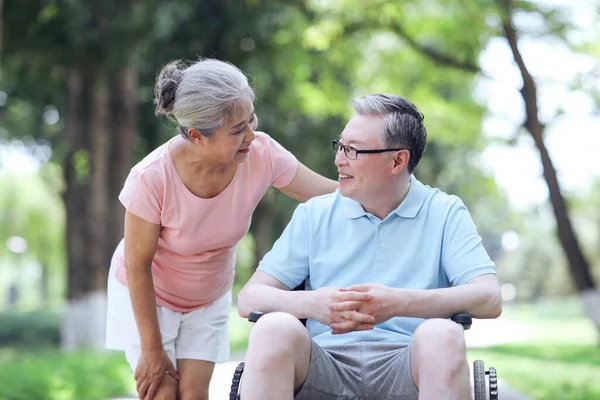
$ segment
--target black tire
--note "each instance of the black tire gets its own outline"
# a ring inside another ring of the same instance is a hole
[[[474,400],[487,400],[486,389],[486,381],[485,366],[483,360],[476,360],[473,364],[474,386]]]
[[[231,389],[229,397],[229,400],[238,400],[239,398],[239,390],[242,376],[244,368],[244,362],[241,362],[237,367],[234,373],[233,380],[232,379]]]

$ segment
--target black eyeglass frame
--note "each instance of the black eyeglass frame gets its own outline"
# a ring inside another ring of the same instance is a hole
[[[339,140],[333,140],[332,142],[333,148],[337,155],[341,148],[344,150],[344,154],[348,159],[353,160],[357,159],[358,155],[362,153],[367,154],[373,154],[393,151],[408,150],[406,147],[398,148],[375,149],[367,150],[361,150],[357,149],[352,146],[342,144]],[[356,157],[352,158],[348,156],[348,152],[347,148],[351,149],[356,153]]]

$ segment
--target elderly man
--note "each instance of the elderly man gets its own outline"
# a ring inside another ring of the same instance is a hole
[[[340,187],[335,193],[315,198],[298,206],[288,226],[240,294],[238,300],[239,314],[246,318],[251,311],[268,312],[255,325],[250,336],[241,395],[243,400],[288,399],[468,399],[472,398],[463,329],[447,318],[456,313],[467,312],[476,318],[496,318],[502,313],[501,297],[494,264],[486,253],[468,210],[459,198],[422,184],[412,175],[425,149],[427,135],[422,115],[415,105],[400,96],[373,94],[353,101],[356,112],[334,144]],[[307,282],[305,291],[290,291],[303,282]],[[298,321],[307,319],[306,328]]]

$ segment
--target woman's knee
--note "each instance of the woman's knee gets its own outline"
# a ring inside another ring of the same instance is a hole
[[[178,390],[178,400],[204,400],[208,399],[210,381],[212,377],[215,363],[201,360],[189,359],[177,359],[179,377],[180,375]]]
[[[159,388],[155,396],[154,395],[154,400],[177,400],[178,394],[178,383],[176,379],[171,376],[167,374],[163,379]]]
[[[208,385],[205,387],[197,387],[190,390],[190,389],[187,390],[180,388],[178,398],[178,400],[208,400],[209,396],[209,390]]]

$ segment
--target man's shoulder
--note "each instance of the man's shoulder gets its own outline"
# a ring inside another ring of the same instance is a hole
[[[310,221],[310,226],[316,226],[323,222],[331,223],[338,219],[336,216],[342,213],[338,213],[338,210],[343,210],[343,197],[339,194],[339,190],[336,190],[335,192],[323,195],[313,197],[305,202],[298,205],[297,210],[301,218],[305,218]]]
[[[454,210],[458,208],[464,207],[464,203],[460,197],[456,195],[447,193],[436,187],[425,186],[428,192],[427,198],[425,202],[424,212],[425,216],[435,215],[437,217],[446,216]]]
[[[335,192],[313,197],[302,204],[306,208],[307,212],[311,213],[317,213],[330,212],[334,210],[342,204],[342,197],[339,193],[339,188]]]

